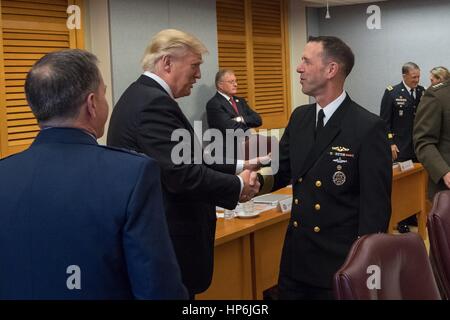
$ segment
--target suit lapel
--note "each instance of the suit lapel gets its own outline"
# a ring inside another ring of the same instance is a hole
[[[351,102],[351,98],[347,95],[346,99],[344,101],[333,114],[326,124],[323,128],[320,134],[315,141],[313,146],[308,155],[298,175],[298,178],[302,176],[310,169],[325,150],[340,132],[341,130],[341,122],[347,111]],[[315,107],[314,109],[314,114],[313,129],[315,129]],[[314,136],[314,132],[312,136]]]
[[[418,85],[416,88],[416,104],[417,106],[420,101],[421,97],[423,93],[423,90],[418,88],[420,87]]]
[[[220,102],[225,108],[228,113],[234,116],[236,116],[236,112],[235,112],[233,107],[229,101],[227,101],[227,99],[218,92],[217,91],[216,95]],[[238,108],[239,111],[239,104],[237,104]],[[236,101],[236,100],[233,96],[232,98]]]
[[[242,115],[244,114],[243,111],[243,106],[241,100],[240,100],[235,97],[232,98],[235,100],[237,108],[239,113],[238,115]],[[233,113],[235,113],[234,110],[233,108]]]
[[[157,82],[151,78],[145,75],[141,75],[138,79],[137,82],[144,85],[151,87],[154,87],[159,89],[169,96],[170,97],[169,93]]]
[[[138,79],[137,82],[150,87],[156,88],[160,90],[166,94],[169,98],[173,100],[176,105],[178,115],[184,124],[186,128],[192,135],[194,132],[194,130],[191,125],[189,121],[184,114],[178,104],[177,101],[172,99],[169,94],[161,85],[151,78],[145,75],[141,75]]]
[[[305,113],[300,119],[300,124],[293,124],[290,135],[292,136],[291,140],[291,144],[290,148],[298,150],[299,151],[294,151],[295,157],[295,162],[292,166],[292,177],[300,177],[299,173],[295,171],[302,171],[304,164],[310,153],[314,145],[315,116],[315,104],[310,105]],[[301,131],[303,133],[300,135],[296,134]]]
[[[415,99],[411,96],[411,92],[404,86],[403,81],[401,84],[402,92],[406,99],[415,104]],[[417,90],[416,93],[417,95]]]

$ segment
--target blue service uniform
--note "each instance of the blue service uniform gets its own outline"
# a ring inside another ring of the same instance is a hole
[[[145,155],[99,146],[93,137],[79,129],[54,128],[41,131],[29,149],[0,161],[0,299],[176,299],[187,298],[187,292],[181,281],[181,274],[170,239],[164,211],[159,177],[160,173],[157,163]]]

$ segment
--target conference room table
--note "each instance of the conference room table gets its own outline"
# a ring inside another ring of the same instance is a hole
[[[234,218],[229,220],[218,218],[216,231],[214,273],[211,285],[208,290],[195,297],[200,300],[205,299],[244,300],[257,299],[263,299],[263,292],[277,284],[279,265],[285,233],[290,217],[290,213],[283,213],[276,208],[260,213],[257,217],[249,219]],[[388,232],[392,233],[397,223],[407,217],[415,214],[418,218],[418,232],[425,240],[426,236],[426,184],[427,176],[421,164],[414,164],[414,168],[404,172],[397,169],[393,170],[392,211]],[[278,194],[287,194],[291,195],[292,191],[291,187],[286,187],[274,193]]]
[[[408,170],[402,172],[398,166],[393,171],[393,178],[391,202],[392,202],[392,210],[391,217],[388,229],[388,233],[393,233],[397,225],[397,223],[412,215],[416,215],[418,224],[418,232],[424,241],[427,237],[426,224],[428,211],[427,213],[426,198],[427,188],[428,174],[420,163],[414,163],[414,167]]]

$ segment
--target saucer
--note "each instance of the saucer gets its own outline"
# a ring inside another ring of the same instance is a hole
[[[259,212],[251,213],[247,214],[242,212],[238,212],[237,214],[236,212],[236,217],[239,218],[245,219],[250,218],[254,218],[259,216],[260,214]]]

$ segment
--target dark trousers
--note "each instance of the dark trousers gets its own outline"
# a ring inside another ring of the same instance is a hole
[[[316,287],[296,280],[287,276],[280,274],[278,284],[278,292],[279,294],[278,299],[281,300],[334,300],[333,289],[327,288]]]

